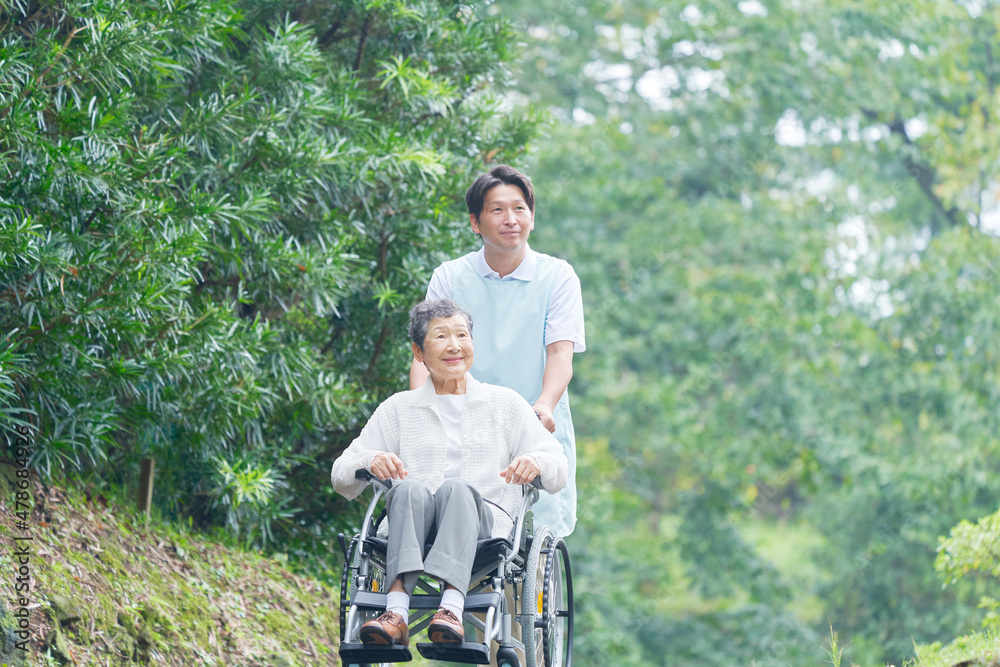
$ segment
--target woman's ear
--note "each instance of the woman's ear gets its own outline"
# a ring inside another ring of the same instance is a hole
[[[418,363],[424,363],[423,352],[420,348],[416,343],[411,343],[411,347],[413,352],[414,357]]]

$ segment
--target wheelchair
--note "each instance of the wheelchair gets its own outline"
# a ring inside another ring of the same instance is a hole
[[[531,508],[540,494],[536,485],[525,485],[521,506],[511,534],[506,538],[492,538],[479,541],[462,620],[467,628],[467,641],[460,644],[416,642],[417,651],[427,659],[470,664],[490,664],[494,650],[497,667],[570,667],[573,636],[573,593],[569,554],[565,542],[544,526],[534,530]],[[365,479],[374,490],[360,532],[349,540],[342,532],[338,537],[345,559],[341,581],[339,654],[343,664],[369,667],[413,660],[409,646],[366,646],[359,641],[360,626],[385,612],[387,587],[392,583],[385,581],[386,539],[377,536],[378,526],[385,516],[385,509],[376,517],[379,501],[392,485],[391,480],[381,480],[362,468],[355,473],[356,479]],[[411,639],[428,627],[441,602],[442,584],[422,576],[410,600],[409,629]],[[468,627],[472,625],[481,641],[469,641]]]

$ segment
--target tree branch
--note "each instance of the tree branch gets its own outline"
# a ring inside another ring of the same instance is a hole
[[[241,282],[252,283],[266,276],[268,272],[262,272],[257,275],[247,278],[238,275],[220,280],[205,280],[195,284],[195,290],[199,293],[208,287],[221,286],[233,287],[237,285]]]
[[[92,212],[84,222],[80,229],[78,233],[82,235],[86,232],[87,229],[96,217],[99,211],[100,211],[100,207],[98,205]]]
[[[958,227],[961,223],[959,217],[960,211],[955,207],[946,208],[944,203],[934,191],[933,187],[936,180],[936,170],[931,166],[920,161],[910,153],[916,154],[917,148],[906,132],[905,124],[901,117],[897,114],[892,121],[885,123],[893,134],[899,135],[902,139],[904,144],[904,152],[902,158],[903,165],[907,172],[914,178],[924,195],[928,198],[939,215],[952,227]],[[876,111],[869,109],[862,109],[862,114],[868,119],[874,122],[881,122]],[[932,233],[937,234],[940,230],[940,224],[932,222]]]
[[[333,331],[328,341],[321,350],[320,356],[324,355],[331,349],[333,345],[339,338],[345,329],[344,325],[338,323],[338,324],[333,327]]]
[[[958,216],[959,212],[957,208],[951,207],[946,209],[943,202],[933,190],[933,185],[936,179],[936,173],[933,168],[920,162],[909,155],[903,155],[903,166],[909,174],[913,176],[924,195],[930,200],[935,209],[953,228],[961,225]],[[940,230],[940,224],[932,224],[932,233],[937,234]]]
[[[40,84],[45,77],[59,61],[65,53],[70,43],[77,33],[87,28],[88,26],[84,25],[73,29],[65,39],[58,52],[55,59],[48,67],[39,74],[36,80],[36,86]]]
[[[71,31],[63,43],[56,55],[55,59],[40,73],[35,77],[34,86],[26,86],[21,90],[16,99],[0,110],[0,119],[5,118],[13,107],[25,99],[32,88],[37,88],[53,68],[61,59],[74,36],[79,32],[87,28],[85,25],[76,28]]]
[[[995,99],[995,93],[996,87],[994,75],[994,62],[990,40],[990,36],[984,36],[983,42],[984,46],[985,65],[984,68],[986,77],[988,92],[987,102],[981,108],[984,120],[984,128],[988,133],[991,122],[990,113],[988,105]],[[979,195],[977,199],[977,228],[982,220],[982,195],[986,188],[987,174],[984,168],[979,168]]]
[[[385,281],[387,277],[387,266],[388,234],[383,230],[379,245],[378,270],[380,278]]]
[[[995,96],[996,84],[994,74],[994,62],[991,45],[988,38],[984,39],[985,71],[988,90],[988,99],[991,104]],[[984,116],[984,121],[989,125],[990,117],[988,107],[984,105],[981,110]]]
[[[368,37],[368,33],[370,25],[370,16],[366,16],[361,29],[361,33],[353,69],[359,72],[363,56],[364,48]]]
[[[335,41],[339,41],[340,37],[333,39],[336,35],[343,23],[346,13],[343,9],[338,14],[337,18],[332,22],[330,26],[318,41],[318,45],[323,50]]]
[[[383,350],[385,340],[388,334],[388,328],[384,323],[380,331],[371,360],[364,374],[366,377],[370,377],[374,371],[377,362]]]
[[[135,249],[131,249],[122,261],[117,269],[109,275],[100,287],[83,302],[84,307],[88,306],[96,300],[112,294],[108,290],[117,278],[121,276],[125,266],[132,261],[135,255]],[[79,314],[81,309],[77,309],[76,313],[64,313],[59,317],[49,324],[49,330],[68,324],[74,316]],[[33,346],[45,336],[46,332],[41,329],[28,331],[27,335],[31,338]]]

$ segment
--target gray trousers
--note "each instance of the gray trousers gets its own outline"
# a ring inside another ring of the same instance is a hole
[[[395,481],[386,498],[388,526],[387,569],[387,584],[391,583],[401,576],[406,593],[412,595],[420,574],[424,573],[453,586],[464,593],[468,590],[478,539],[490,538],[494,518],[477,490],[460,478],[445,481],[434,494],[421,482],[414,480]],[[424,559],[424,545],[432,541],[430,550]]]

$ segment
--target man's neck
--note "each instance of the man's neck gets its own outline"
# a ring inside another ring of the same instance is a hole
[[[487,264],[492,270],[497,272],[501,278],[505,277],[517,269],[526,257],[528,250],[527,243],[517,251],[510,253],[503,253],[491,252],[491,248],[487,246],[484,253],[484,257]]]

